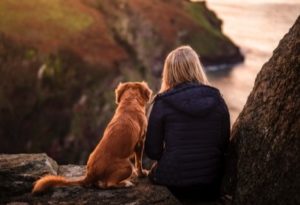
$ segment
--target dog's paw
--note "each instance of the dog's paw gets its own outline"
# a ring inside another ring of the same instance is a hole
[[[137,177],[138,175],[138,170],[135,168],[133,168],[132,171],[132,177]]]
[[[124,185],[124,187],[133,187],[134,185],[131,181],[127,180],[122,182]]]
[[[94,186],[101,189],[105,189],[107,186],[106,184],[101,181],[99,181],[93,185],[96,185]]]
[[[149,175],[150,171],[144,169],[140,171],[138,171],[138,177],[147,177]]]

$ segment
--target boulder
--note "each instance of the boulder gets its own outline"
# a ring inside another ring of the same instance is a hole
[[[224,189],[229,193],[233,194],[233,200],[234,204],[242,205],[253,204],[259,205],[272,204],[300,204],[300,179],[299,175],[300,167],[300,60],[300,18],[299,16],[294,25],[279,43],[278,47],[274,50],[273,55],[269,61],[264,65],[257,76],[253,90],[249,96],[246,104],[233,126],[231,146],[229,156],[228,168],[224,185]]]
[[[58,166],[56,162],[45,154],[20,154],[16,155],[2,154],[0,156],[0,199],[6,198],[17,195],[25,193],[31,191],[33,182],[43,175],[48,174],[52,174],[56,175],[58,170]]]

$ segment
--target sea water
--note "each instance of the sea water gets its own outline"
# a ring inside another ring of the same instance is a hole
[[[225,64],[217,67],[210,67],[208,73],[211,84],[220,89],[229,107],[231,115],[231,123],[233,124],[246,102],[247,98],[253,87],[256,76],[265,62],[272,56],[272,52],[277,46],[279,42],[288,31],[300,14],[300,0],[243,0],[208,0],[206,5],[211,9],[223,20],[223,32],[227,35],[240,47],[242,52],[245,56],[245,62],[232,67],[232,69],[227,69]]]

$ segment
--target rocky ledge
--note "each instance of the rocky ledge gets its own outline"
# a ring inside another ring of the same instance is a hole
[[[99,204],[118,205],[122,204],[133,205],[151,204],[162,205],[173,205],[180,204],[174,196],[164,187],[151,184],[147,179],[139,179],[135,181],[136,186],[132,188],[113,189],[107,190],[101,190],[93,188],[83,188],[78,186],[74,187],[65,187],[52,189],[43,194],[37,195],[33,195],[30,193],[34,181],[43,175],[47,174],[62,175],[68,177],[75,177],[82,176],[85,170],[85,166],[71,165],[64,165],[60,166],[52,159],[45,154],[16,154],[14,155],[0,154],[0,204],[55,204]]]

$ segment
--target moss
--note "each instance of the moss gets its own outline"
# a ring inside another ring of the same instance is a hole
[[[37,55],[37,54],[36,50],[32,49],[27,49],[29,50],[26,50],[24,55],[25,59],[29,60],[33,60]]]

